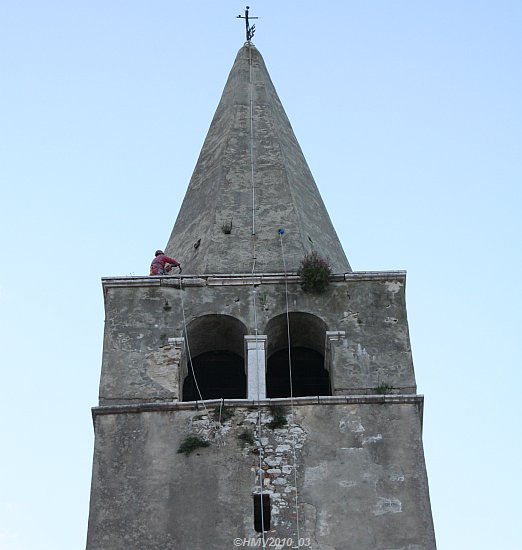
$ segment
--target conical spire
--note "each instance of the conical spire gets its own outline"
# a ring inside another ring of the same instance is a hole
[[[296,272],[305,253],[315,250],[328,259],[335,273],[352,271],[350,267],[305,159],[273,85],[261,55],[254,46],[247,42],[238,53],[204,143],[165,253],[180,260],[185,274],[203,274],[271,273],[284,271],[279,230],[284,229],[283,240],[287,271]]]

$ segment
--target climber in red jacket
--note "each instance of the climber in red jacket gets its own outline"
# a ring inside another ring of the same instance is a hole
[[[155,257],[151,264],[150,271],[150,275],[163,275],[169,273],[172,267],[179,267],[179,271],[181,274],[181,264],[176,260],[165,255],[162,250],[157,250],[155,253]]]

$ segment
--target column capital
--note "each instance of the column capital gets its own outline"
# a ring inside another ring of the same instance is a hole
[[[183,337],[175,337],[171,338],[168,338],[168,343],[169,345],[173,345],[175,347],[182,348],[184,345],[185,341]]]
[[[256,347],[256,342],[258,347],[260,346],[263,347],[265,346],[267,340],[267,336],[265,335],[245,335],[244,338],[245,342],[245,346],[248,346],[249,349],[253,349],[253,347]]]
[[[345,331],[326,331],[326,337],[329,343],[330,342],[337,341],[345,339],[346,336]]]

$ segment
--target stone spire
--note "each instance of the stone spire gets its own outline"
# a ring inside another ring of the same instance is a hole
[[[283,240],[287,271],[296,272],[304,254],[314,249],[329,260],[334,273],[349,272],[351,269],[291,126],[273,85],[261,55],[253,45],[247,42],[238,53],[207,135],[165,252],[181,261],[184,274],[207,274],[268,273],[283,272],[283,266],[279,229],[284,229]]]

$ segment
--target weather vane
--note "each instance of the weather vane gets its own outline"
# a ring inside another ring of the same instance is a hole
[[[251,26],[250,27],[249,20],[250,19],[258,19],[258,17],[249,17],[249,11],[250,7],[246,6],[245,12],[245,16],[239,15],[238,14],[237,18],[243,18],[245,19],[246,27],[246,36],[247,42],[250,42],[255,32],[255,24]]]

